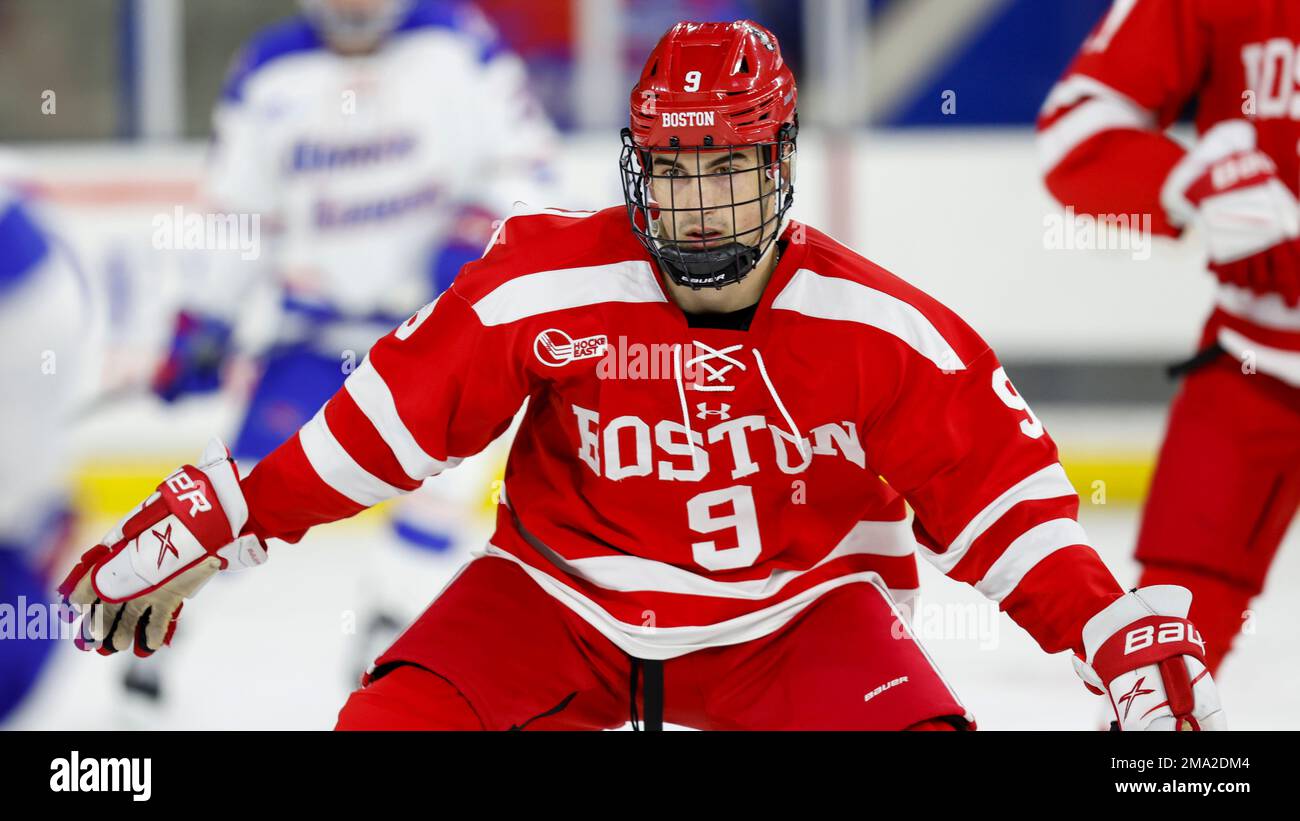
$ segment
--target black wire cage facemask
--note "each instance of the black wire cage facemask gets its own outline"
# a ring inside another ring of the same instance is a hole
[[[775,141],[735,146],[710,145],[684,147],[673,144],[666,148],[650,150],[635,145],[631,129],[622,129],[623,149],[620,160],[622,186],[632,230],[646,249],[675,283],[698,290],[707,287],[721,288],[742,279],[754,268],[778,238],[794,194],[793,178],[796,126],[783,125]],[[708,161],[728,149],[758,158],[757,166],[708,174]],[[718,203],[706,201],[705,186],[707,178],[712,193],[717,177],[725,175],[731,196]],[[731,211],[731,234],[709,231],[709,214],[727,209]],[[757,196],[737,202],[735,192],[738,178],[756,174]],[[699,237],[674,236],[679,229],[678,215],[689,212],[698,217]],[[737,210],[753,204],[759,208],[759,224],[741,226]],[[677,201],[678,185],[695,185],[695,205],[683,205]],[[656,201],[651,194],[651,181],[665,180],[669,202]],[[671,173],[655,173],[654,159],[671,160]],[[706,173],[681,173],[682,167]],[[757,245],[741,241],[757,236]]]

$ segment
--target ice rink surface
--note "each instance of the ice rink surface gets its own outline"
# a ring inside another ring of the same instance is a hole
[[[418,599],[425,588],[432,598],[460,564],[460,557],[407,555],[378,549],[389,534],[382,521],[320,527],[297,545],[276,544],[268,564],[256,570],[217,578],[186,610],[174,647],[144,663],[164,663],[167,689],[159,710],[124,698],[119,684],[127,657],[104,658],[62,646],[39,691],[10,723],[14,729],[329,729],[353,682],[359,616],[379,594]],[[913,628],[982,729],[1090,729],[1098,722],[1101,700],[1085,691],[1065,654],[1048,656],[1006,616],[997,612],[975,589],[947,579],[922,561],[921,597],[913,613]],[[1221,672],[1220,691],[1233,729],[1300,729],[1300,710],[1294,697],[1300,685],[1300,529],[1293,527],[1238,645]],[[1081,518],[1100,553],[1127,586],[1136,580],[1136,568],[1129,555],[1137,527],[1136,509],[1089,505],[1085,498]],[[405,589],[390,588],[391,577],[400,576]]]

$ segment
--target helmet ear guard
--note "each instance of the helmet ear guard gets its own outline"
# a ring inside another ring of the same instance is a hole
[[[792,188],[795,181],[795,149],[798,126],[798,117],[796,112],[792,123],[783,125],[779,135],[778,143],[771,146],[771,156],[767,169],[767,173],[775,176],[774,182],[780,183],[782,165],[788,166],[788,172],[784,175],[786,184]]]

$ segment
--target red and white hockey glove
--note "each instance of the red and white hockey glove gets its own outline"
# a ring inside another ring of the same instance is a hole
[[[1089,690],[1099,695],[1108,695],[1121,730],[1226,730],[1226,721],[1214,683],[1204,663],[1204,643],[1195,627],[1186,618],[1191,602],[1191,591],[1175,585],[1156,585],[1137,589],[1118,599],[1090,619],[1082,629],[1087,660],[1073,659],[1076,670]]]
[[[1300,305],[1300,206],[1289,188],[1278,178],[1276,165],[1267,154],[1257,149],[1255,126],[1244,120],[1231,120],[1216,125],[1204,134],[1199,143],[1173,168],[1162,187],[1161,200],[1172,222],[1180,226],[1195,223],[1204,233],[1209,255],[1209,269],[1223,282],[1261,294],[1278,293],[1288,305]]]
[[[75,646],[107,655],[133,647],[136,656],[147,657],[171,640],[184,600],[191,597],[219,570],[256,566],[266,560],[265,546],[256,535],[237,536],[249,517],[247,505],[239,485],[237,469],[224,444],[215,439],[204,452],[199,466],[184,465],[162,481],[154,492],[106,535],[102,542],[86,552],[57,590],[65,603],[77,609],[65,611],[70,621],[78,611],[83,616]]]

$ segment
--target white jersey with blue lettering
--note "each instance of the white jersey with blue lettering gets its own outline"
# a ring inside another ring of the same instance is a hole
[[[274,275],[294,299],[331,308],[347,316],[404,315],[430,297],[429,256],[452,236],[465,209],[504,216],[516,200],[528,201],[546,186],[545,160],[553,139],[553,129],[527,91],[522,61],[504,49],[488,21],[470,4],[421,2],[414,5],[394,32],[372,53],[352,57],[332,51],[305,17],[292,18],[256,34],[237,58],[215,113],[215,138],[205,190],[206,206],[221,213],[260,214],[259,260],[219,254],[203,298],[205,311],[235,317],[253,279]]]

